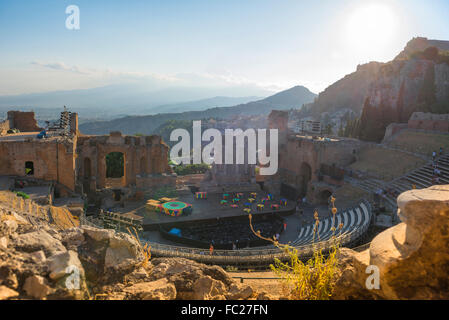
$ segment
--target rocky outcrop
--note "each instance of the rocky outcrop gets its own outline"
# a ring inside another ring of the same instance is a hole
[[[420,103],[433,103],[449,101],[449,65],[444,63],[437,63],[431,60],[419,59],[411,59],[409,60],[396,60],[384,65],[380,70],[378,76],[370,86],[367,94],[370,104],[375,107],[387,106],[401,113],[401,117],[394,120],[400,122],[407,121],[410,116]],[[429,85],[434,87],[433,90],[428,90],[433,94],[432,101],[428,101],[423,90]],[[401,107],[403,110],[396,110]]]
[[[347,249],[343,249],[340,259],[340,273],[335,289],[334,299],[368,298],[381,299],[449,299],[449,186],[435,186],[427,189],[407,191],[398,197],[399,216],[403,222],[383,232],[374,238],[369,249],[360,253]],[[368,277],[376,273],[369,270],[378,270],[380,288],[368,290],[367,285],[373,278]]]
[[[256,292],[249,286],[236,283],[222,268],[215,266],[208,266],[185,259],[155,258],[144,264],[144,256],[139,242],[128,234],[86,226],[62,230],[56,229],[46,221],[41,220],[37,223],[31,224],[18,213],[0,210],[0,299],[142,299],[161,300],[184,299],[206,300],[268,299],[273,298],[264,292]]]
[[[412,54],[419,51],[423,51],[430,47],[436,47],[441,50],[449,51],[449,41],[435,40],[430,40],[424,37],[416,37],[409,41],[404,49],[394,60],[399,60],[408,59],[410,56]]]

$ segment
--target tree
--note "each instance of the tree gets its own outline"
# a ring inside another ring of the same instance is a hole
[[[404,100],[405,84],[405,80],[403,80],[401,84],[401,86],[398,95],[396,106],[397,121],[400,122],[406,122],[409,120],[407,119],[409,118],[405,119],[404,114]]]
[[[425,110],[420,110],[430,112],[430,106],[436,103],[436,96],[435,73],[435,69],[433,64],[427,68],[424,78],[423,83],[421,87],[418,95],[418,99],[417,104],[422,104]]]
[[[433,46],[426,48],[423,52],[423,58],[429,60],[434,61],[436,62],[439,56],[439,50],[437,47]]]

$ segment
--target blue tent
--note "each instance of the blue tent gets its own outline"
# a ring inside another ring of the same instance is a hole
[[[181,230],[177,228],[173,228],[168,232],[171,234],[175,235],[179,237],[181,237]]]

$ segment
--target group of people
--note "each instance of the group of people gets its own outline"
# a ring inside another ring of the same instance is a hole
[[[433,164],[433,168],[432,185],[436,185],[440,184],[441,170],[438,168],[437,153],[438,152],[434,151],[432,153]],[[439,154],[441,157],[443,154],[443,147],[440,147]]]

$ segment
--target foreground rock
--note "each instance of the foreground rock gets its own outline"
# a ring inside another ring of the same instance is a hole
[[[341,273],[336,285],[335,299],[365,298],[382,299],[449,299],[449,186],[435,186],[427,189],[407,191],[398,197],[399,216],[403,222],[383,232],[373,239],[369,249],[361,253],[357,253],[351,250],[342,250],[341,263]],[[366,279],[370,274],[365,273],[369,265],[379,269],[380,289],[367,290]]]
[[[133,285],[124,289],[123,292],[127,294],[127,299],[157,300],[172,300],[176,298],[176,289],[174,285],[170,283],[164,278],[158,280],[149,282],[141,282]]]
[[[198,300],[253,299],[266,297],[257,293],[249,286],[236,283],[221,267],[209,266],[185,259],[157,258],[145,263],[143,251],[138,241],[128,234],[86,226],[61,230],[42,220],[37,224],[31,224],[17,213],[0,211],[0,299],[147,299],[156,300],[193,299]]]

